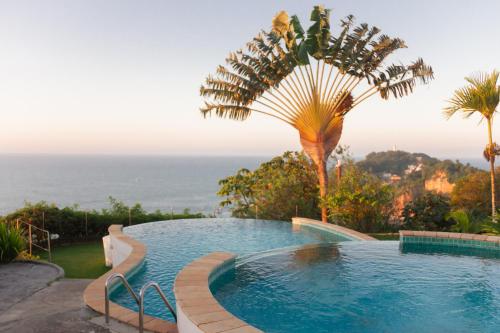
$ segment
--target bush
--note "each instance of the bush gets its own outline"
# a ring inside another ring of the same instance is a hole
[[[389,222],[393,212],[394,189],[389,185],[384,183],[377,177],[363,170],[358,166],[351,162],[343,166],[343,174],[339,181],[331,177],[332,181],[332,187],[324,203],[328,209],[330,220],[337,224],[363,232],[383,232],[391,229]]]
[[[256,170],[252,171],[241,169],[234,175],[221,180],[218,195],[225,198],[219,205],[224,206],[230,206],[233,216],[246,218],[247,217],[255,218],[256,214],[260,218],[266,219],[287,220],[296,215],[296,209],[301,216],[313,218],[317,218],[321,215],[318,207],[319,195],[315,166],[304,153],[292,152],[287,152],[282,155],[260,165]]]
[[[8,221],[12,221],[19,219],[25,222],[30,222],[35,226],[47,230],[52,234],[59,234],[58,241],[64,243],[79,241],[97,240],[107,234],[108,227],[113,224],[118,224],[129,225],[129,210],[132,224],[174,219],[193,218],[200,218],[205,216],[202,214],[193,214],[188,211],[181,213],[174,213],[157,211],[150,213],[146,212],[139,203],[129,207],[122,202],[110,197],[110,208],[99,211],[95,210],[89,211],[82,210],[77,206],[60,208],[53,204],[48,204],[45,202],[39,202],[34,204],[26,203],[24,207],[13,212],[3,218]]]
[[[7,263],[11,261],[17,257],[25,248],[26,243],[23,235],[21,231],[13,226],[5,222],[0,222],[0,263]]]
[[[406,229],[418,230],[441,231],[449,231],[451,226],[455,223],[452,219],[447,218],[450,211],[450,203],[447,197],[433,192],[429,192],[424,195],[408,203],[403,210],[403,224]]]

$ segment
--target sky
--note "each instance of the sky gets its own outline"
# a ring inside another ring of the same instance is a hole
[[[276,155],[288,150],[300,150],[297,130],[272,118],[255,114],[243,122],[214,118],[203,119],[199,111],[202,101],[198,90],[206,75],[212,73],[230,52],[241,48],[262,29],[269,29],[273,17],[280,9],[298,15],[308,27],[308,15],[314,4],[322,4],[332,9],[333,33],[337,33],[339,20],[349,14],[354,14],[358,21],[377,26],[386,34],[404,39],[409,47],[393,55],[390,62],[409,62],[421,56],[435,70],[435,80],[426,86],[419,86],[410,97],[386,101],[375,96],[358,106],[346,117],[341,144],[348,145],[355,156],[391,149],[395,145],[399,149],[442,157],[480,158],[487,139],[485,123],[479,123],[479,118],[465,119],[459,116],[446,120],[441,111],[454,90],[465,84],[464,77],[479,71],[500,70],[500,49],[498,19],[500,1],[421,0],[417,1],[265,1],[189,1],[106,1],[98,0],[46,1],[0,0],[0,153],[75,154],[256,155]],[[494,136],[498,137],[500,126],[498,122],[494,125]]]

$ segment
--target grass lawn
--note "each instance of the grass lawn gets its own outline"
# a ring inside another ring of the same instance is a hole
[[[371,233],[367,234],[379,240],[399,240],[399,234],[397,233]]]
[[[52,252],[52,259],[54,263],[60,266],[64,269],[66,278],[89,278],[93,279],[99,277],[110,269],[105,267],[105,263],[103,247],[101,241],[95,241],[97,242],[83,243],[61,246],[54,248]],[[44,253],[39,256],[44,260],[48,260],[48,255]]]

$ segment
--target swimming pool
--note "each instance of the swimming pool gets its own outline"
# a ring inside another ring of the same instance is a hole
[[[211,218],[207,219],[192,219],[156,222],[142,224],[124,228],[124,233],[143,243],[147,246],[147,254],[143,266],[128,280],[136,292],[146,283],[150,281],[158,282],[167,295],[170,301],[174,302],[173,283],[178,272],[186,265],[197,258],[215,251],[227,251],[242,256],[269,250],[313,243],[336,242],[347,240],[347,238],[314,228],[302,227],[298,230],[294,230],[290,222],[226,218]],[[161,299],[151,292],[146,297],[145,313],[168,320],[174,319],[166,311]],[[111,299],[116,303],[137,311],[136,304],[123,288],[119,287],[111,295]]]
[[[247,257],[237,263],[236,268],[219,277],[210,287],[217,299],[227,310],[248,323],[268,333],[344,332],[355,333],[382,332],[475,332],[488,333],[497,332],[500,327],[500,260],[494,252],[433,246],[406,246],[400,249],[399,242],[360,242],[355,241],[335,244],[309,245],[269,253],[265,256]]]

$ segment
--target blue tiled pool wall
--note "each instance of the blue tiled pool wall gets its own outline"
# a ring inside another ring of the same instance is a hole
[[[401,244],[414,244],[431,245],[435,245],[451,247],[460,247],[480,249],[498,251],[500,251],[500,243],[484,241],[476,240],[471,240],[451,238],[430,237],[418,236],[401,236],[400,239]]]

